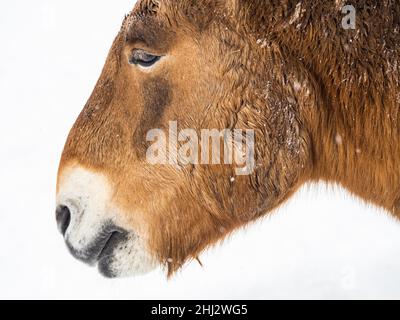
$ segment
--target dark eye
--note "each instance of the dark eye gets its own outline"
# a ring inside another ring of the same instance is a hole
[[[156,55],[151,54],[143,50],[137,49],[133,51],[131,56],[129,60],[129,63],[134,65],[138,65],[142,67],[150,67],[160,60],[161,57]]]

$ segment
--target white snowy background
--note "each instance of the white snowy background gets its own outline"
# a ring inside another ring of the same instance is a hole
[[[189,264],[174,279],[167,281],[161,270],[140,278],[113,280],[104,279],[96,271],[74,260],[67,251],[55,225],[54,217],[56,172],[60,155],[68,132],[90,94],[100,73],[109,48],[124,16],[133,6],[133,0],[108,1],[104,0],[38,0],[1,1],[0,8],[0,236],[0,298],[130,299],[241,299],[320,298],[324,299],[379,298],[400,298],[400,225],[384,212],[365,204],[337,188],[322,186],[310,186],[305,188],[291,201],[272,216],[239,232],[202,256],[203,269],[196,263]]]

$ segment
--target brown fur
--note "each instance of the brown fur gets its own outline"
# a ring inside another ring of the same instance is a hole
[[[321,180],[340,184],[365,200],[385,208],[395,216],[400,217],[399,122],[400,87],[399,83],[400,5],[397,0],[366,0],[352,1],[357,10],[357,30],[344,30],[341,25],[341,1],[302,0],[300,10],[295,0],[180,0],[142,0],[126,20],[114,43],[102,74],[91,98],[71,131],[60,165],[60,173],[71,163],[77,163],[107,175],[115,185],[115,200],[125,211],[132,228],[147,231],[150,249],[161,263],[168,265],[171,274],[189,259],[197,257],[202,251],[234,230],[262,216],[281,204],[306,182]],[[171,120],[177,120],[181,128],[228,128],[255,129],[257,170],[250,176],[238,177],[234,183],[229,179],[235,174],[231,166],[187,166],[179,170],[171,166],[149,166],[143,157],[144,136],[148,129],[166,127]],[[136,47],[172,57],[150,74],[140,72],[127,63],[129,53]]]

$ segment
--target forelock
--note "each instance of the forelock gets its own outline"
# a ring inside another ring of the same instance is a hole
[[[158,16],[166,18],[170,23],[186,21],[198,29],[202,30],[209,26],[211,22],[226,14],[224,10],[227,0],[178,0],[180,1],[172,0],[140,0],[136,5],[131,15],[138,17],[149,16]]]

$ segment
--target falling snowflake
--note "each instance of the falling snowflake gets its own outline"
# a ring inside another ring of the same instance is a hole
[[[337,134],[335,138],[335,142],[339,145],[342,145],[343,143],[343,139],[341,135],[339,134]]]
[[[257,43],[261,48],[266,48],[268,44],[266,39],[259,39],[258,38]]]
[[[294,90],[297,92],[299,92],[300,91],[302,87],[300,83],[298,81],[294,81],[293,86]]]

